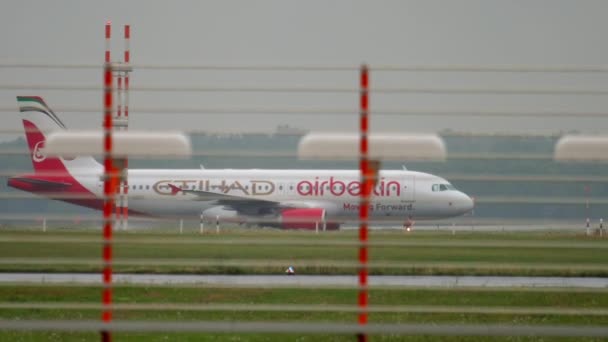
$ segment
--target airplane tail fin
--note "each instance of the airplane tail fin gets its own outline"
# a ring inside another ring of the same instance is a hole
[[[101,169],[101,165],[94,158],[89,156],[73,158],[69,158],[47,157],[42,150],[48,134],[54,131],[65,130],[66,127],[56,114],[49,108],[41,97],[35,96],[18,96],[17,99],[22,118],[33,167],[36,173],[63,172],[70,173],[70,170],[82,168],[87,168],[93,170]]]

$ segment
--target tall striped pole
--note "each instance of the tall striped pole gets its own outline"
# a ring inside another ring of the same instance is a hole
[[[123,218],[121,217],[122,213],[123,203],[123,185],[121,181],[117,193],[118,197],[116,201],[116,207],[115,205],[116,213],[116,229],[120,230],[123,223]],[[122,72],[116,72],[117,79],[116,98],[116,117],[119,122],[121,118],[122,106],[121,100],[122,94]]]
[[[125,49],[124,52],[124,62],[128,64],[129,62],[130,64],[130,25],[125,25],[124,28]]]
[[[112,84],[113,76],[110,55],[111,22],[107,21],[105,28],[106,49],[105,53],[103,102],[104,106],[104,188],[103,225],[103,264],[102,319],[103,323],[110,323],[112,319],[112,244],[113,222],[112,216],[114,203],[114,198],[116,187],[116,180],[112,152],[113,147],[112,134],[112,127],[113,123],[112,118],[113,92]],[[111,332],[107,330],[102,330],[101,335],[102,341],[111,341]]]
[[[360,223],[359,230],[359,261],[360,265],[359,272],[359,287],[358,304],[359,308],[358,321],[359,325],[363,327],[367,324],[368,318],[367,306],[368,304],[368,293],[367,289],[368,283],[368,268],[367,264],[368,258],[368,228],[369,206],[369,199],[371,191],[369,173],[368,146],[368,138],[369,124],[368,120],[369,98],[369,82],[368,67],[362,64],[360,71],[360,144],[359,148],[360,156],[360,163],[361,190],[360,195],[359,218]],[[367,341],[367,334],[362,332],[357,335],[358,341]]]
[[[123,165],[122,182],[121,187],[123,192],[122,195],[122,228],[127,231],[128,227],[128,193],[129,189],[128,176],[128,157],[125,156]],[[129,71],[124,71],[124,87],[123,91],[124,99],[124,116],[125,124],[121,130],[128,130],[129,99]],[[124,39],[125,43],[124,58],[124,63],[129,66],[130,60],[130,25],[124,25]]]

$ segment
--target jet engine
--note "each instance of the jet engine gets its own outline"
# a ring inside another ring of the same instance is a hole
[[[325,209],[319,208],[299,208],[295,209],[285,209],[281,211],[279,218],[279,226],[283,229],[287,229],[328,230],[335,230],[339,229],[339,224],[334,222],[326,222],[326,218]]]
[[[225,209],[223,206],[218,206],[207,209],[202,212],[203,219],[210,222],[214,222],[217,220],[221,222],[229,222],[240,223],[239,214],[234,210]]]

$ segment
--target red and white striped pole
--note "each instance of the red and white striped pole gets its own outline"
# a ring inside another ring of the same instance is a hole
[[[368,304],[368,293],[367,289],[368,283],[368,228],[369,206],[369,199],[371,191],[369,173],[370,165],[368,157],[368,138],[369,124],[368,119],[369,99],[368,95],[369,83],[368,66],[362,65],[360,71],[360,144],[359,148],[360,156],[360,167],[361,185],[359,215],[360,224],[359,229],[359,261],[360,265],[359,272],[359,287],[358,304],[359,308],[358,321],[359,325],[363,327],[367,324],[368,318],[367,306]],[[367,334],[362,332],[357,335],[358,341],[367,341]]]
[[[124,63],[128,65],[130,62],[130,25],[125,25],[124,28],[125,50],[124,53]],[[129,74],[127,71],[125,74],[125,84],[124,92],[125,96],[124,107],[124,115],[126,119],[128,119],[129,113]]]
[[[105,63],[110,63],[110,51],[111,47],[110,43],[111,35],[111,21],[108,21],[105,26]]]
[[[117,117],[122,123],[118,126],[120,130],[128,130],[128,117],[129,69],[125,68],[118,71],[118,84],[117,113]],[[116,210],[117,218],[120,218],[119,223],[123,230],[128,230],[128,158],[126,157],[122,160],[121,171],[121,176],[119,190],[119,198],[118,205]],[[130,25],[124,25],[124,32],[125,48],[123,65],[128,66],[130,59],[130,52],[129,48],[130,42]],[[124,100],[124,115],[121,119],[122,110],[123,98]],[[124,77],[124,89],[122,86],[122,81]]]
[[[107,21],[105,28],[105,33],[106,45],[104,71],[104,89],[103,93],[104,103],[104,193],[105,198],[103,209],[103,266],[102,319],[103,323],[110,323],[112,319],[112,244],[113,222],[112,216],[114,203],[114,198],[116,187],[116,180],[112,152],[113,147],[112,134],[113,77],[110,55],[111,22]],[[101,330],[102,341],[111,341],[111,332],[107,330]]]
[[[124,28],[125,49],[124,54],[124,62],[128,64],[130,61],[130,25],[125,25]]]
[[[128,226],[128,192],[129,188],[128,177],[128,157],[125,157],[124,164],[124,170],[125,170],[123,182],[124,186],[123,211],[123,229],[127,230]],[[127,125],[123,127],[125,131],[128,130],[129,108],[129,72],[125,72],[124,83],[124,117],[127,123]],[[124,53],[124,63],[128,65],[130,62],[130,25],[125,25],[124,28],[125,50]]]
[[[116,201],[116,207],[115,205],[116,213],[116,229],[120,231],[122,224],[122,220],[121,216],[123,204],[123,189],[122,184],[120,184],[117,193],[118,197]],[[118,71],[116,74],[117,78],[116,101],[117,106],[116,111],[116,115],[118,120],[120,120],[122,108],[121,100],[122,94],[122,72]]]

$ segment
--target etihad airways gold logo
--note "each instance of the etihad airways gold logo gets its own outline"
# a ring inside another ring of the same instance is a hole
[[[236,180],[177,180],[160,180],[153,184],[153,190],[160,195],[176,195],[175,191],[173,191],[172,186],[184,190],[190,190],[208,192],[230,193],[257,196],[271,195],[275,190],[275,183],[267,180],[251,180],[244,184]]]

